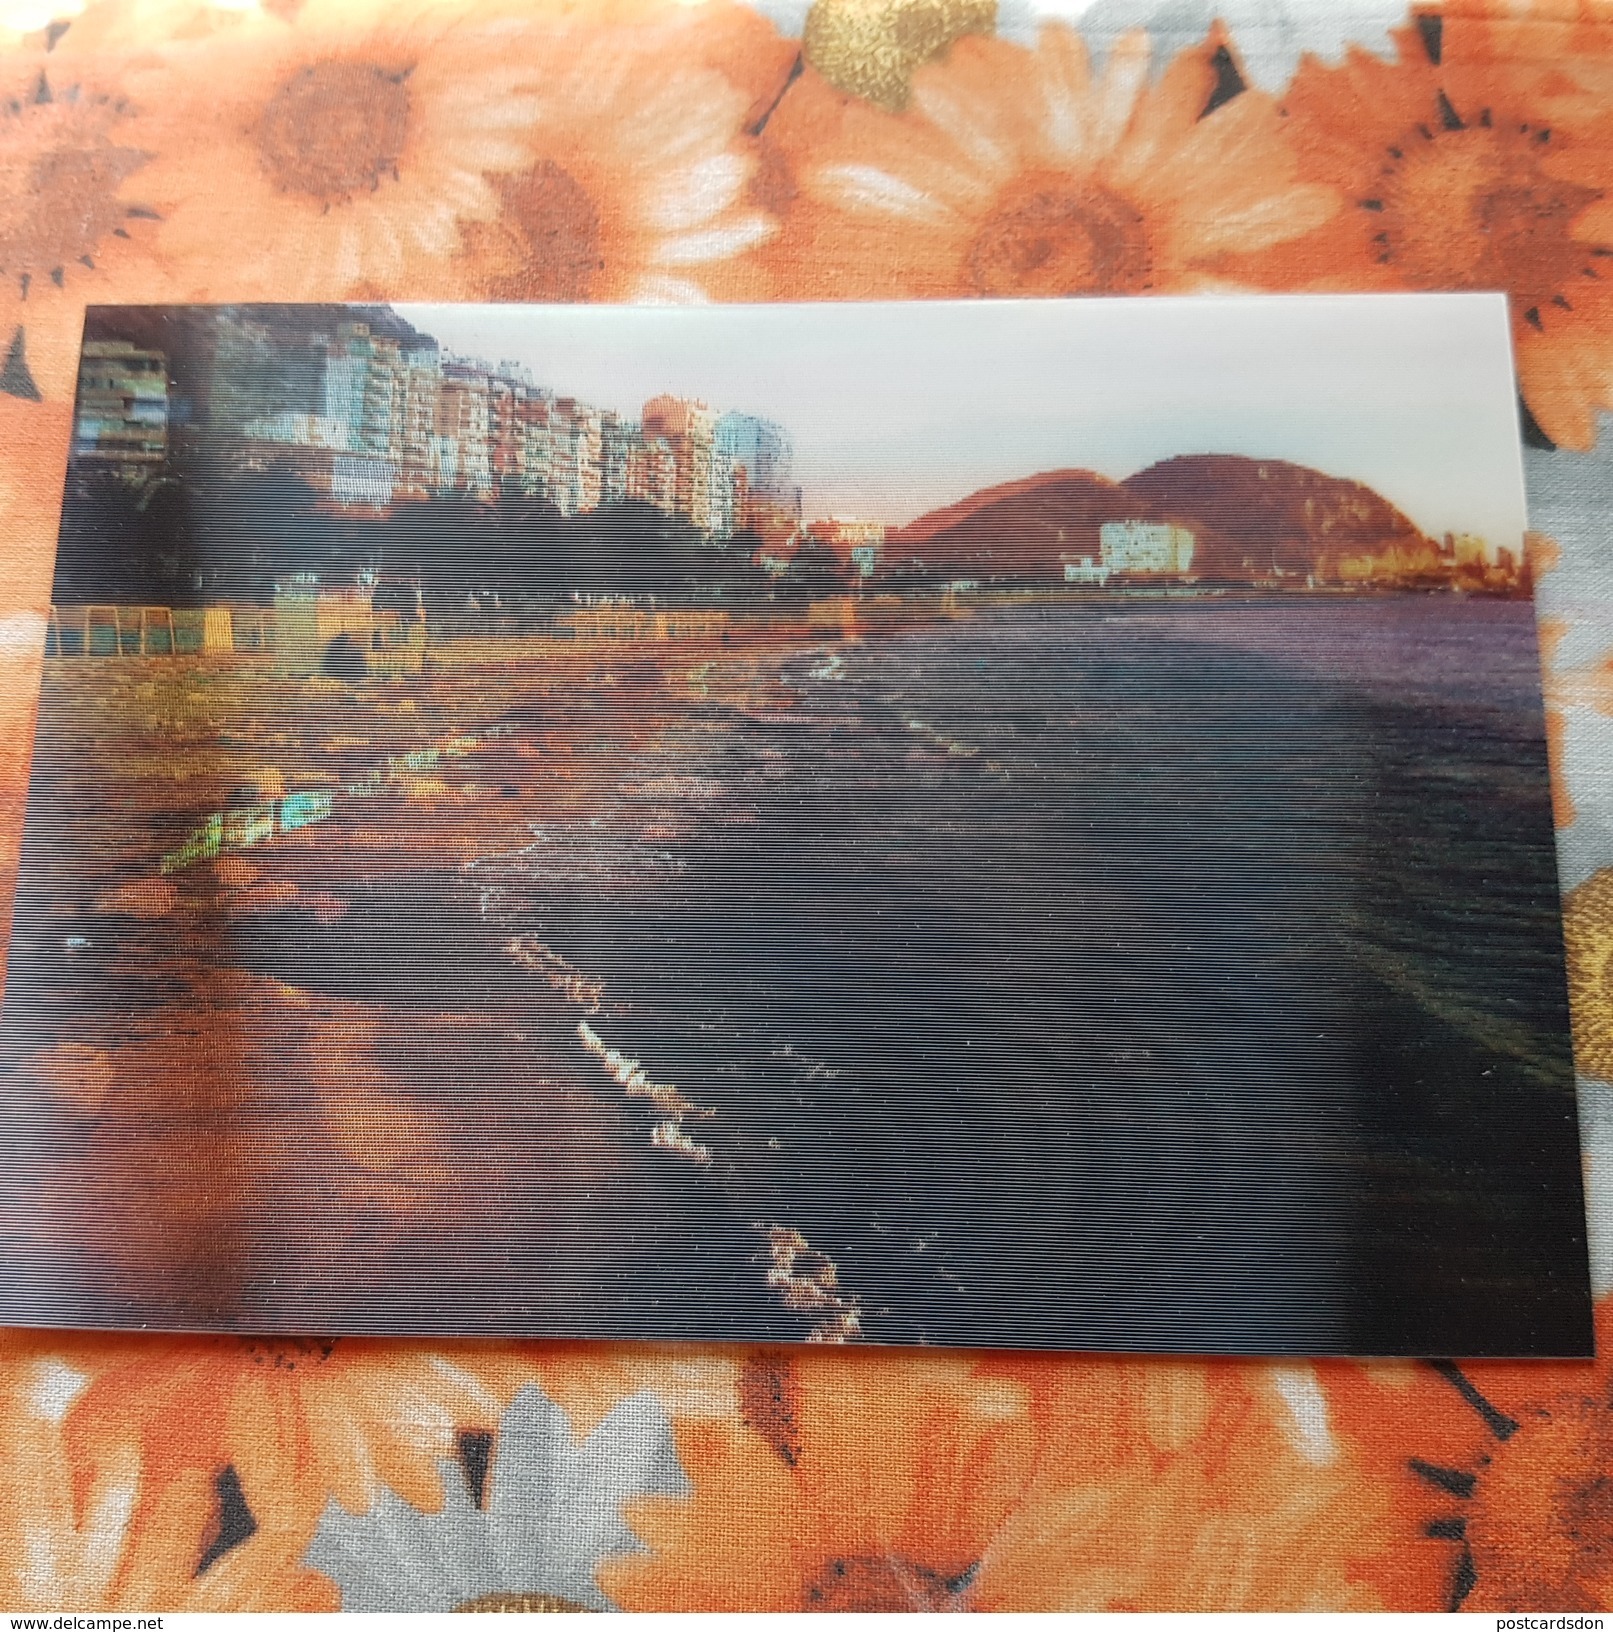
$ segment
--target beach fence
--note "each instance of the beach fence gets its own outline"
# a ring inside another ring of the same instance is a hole
[[[406,616],[398,609],[376,609],[372,585],[326,586],[309,574],[278,584],[271,616],[276,674],[303,679],[321,674],[341,679],[384,678],[420,673],[424,665],[428,633],[422,613]]]
[[[273,650],[274,644],[274,613],[260,607],[219,605],[197,608],[95,604],[52,606],[47,623],[45,655],[49,658],[146,658]]]
[[[605,606],[582,609],[563,615],[555,621],[557,630],[574,638],[651,642],[721,638],[730,630],[731,620],[727,612],[701,608],[653,610],[624,606]]]

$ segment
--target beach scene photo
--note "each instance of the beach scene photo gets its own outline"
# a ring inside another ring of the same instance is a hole
[[[394,305],[91,307],[86,319],[0,1034],[0,1319],[8,1324],[294,1333],[452,1333],[1266,1354],[1572,1355],[1592,1352],[1584,1218],[1552,812],[1507,311],[1503,296],[1432,295],[653,308]]]

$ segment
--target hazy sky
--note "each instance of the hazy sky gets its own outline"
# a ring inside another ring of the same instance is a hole
[[[645,398],[667,391],[778,420],[791,432],[808,515],[851,514],[899,522],[991,484],[1057,468],[1090,468],[1117,479],[1178,453],[1217,452],[1286,459],[1369,484],[1429,532],[1476,531],[1500,545],[1516,541],[1525,524],[1516,404],[1505,302],[1500,295],[1345,296],[629,308],[399,305],[402,316],[458,354],[527,363],[540,384],[635,418]]]

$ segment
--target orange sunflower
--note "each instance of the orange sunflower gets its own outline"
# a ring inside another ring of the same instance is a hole
[[[1377,1585],[1387,1505],[1364,1480],[1350,1446],[1336,1432],[1316,1370],[1304,1361],[1273,1365],[1157,1359],[1051,1363],[1037,1409],[1042,1447],[1035,1481],[985,1553],[971,1603],[978,1609],[1029,1610],[1119,1609],[1159,1611],[1363,1611],[1384,1608]]]
[[[1613,199],[1613,40],[1607,27],[1584,32],[1585,60],[1572,64],[1503,49],[1484,20],[1462,13],[1398,32],[1399,58],[1391,64],[1357,50],[1336,70],[1307,58],[1285,98],[1284,108],[1305,174],[1342,184],[1347,206],[1323,231],[1271,255],[1261,276],[1283,288],[1503,290],[1510,294],[1521,386],[1537,427],[1554,443],[1584,449],[1592,445],[1596,408],[1613,405]]]
[[[708,53],[693,19],[580,17],[418,0],[401,10],[384,0],[308,0],[290,23],[259,16],[251,27],[172,45],[128,80],[154,155],[141,180],[162,216],[158,247],[193,298],[695,298],[708,292],[716,270],[768,235],[773,224],[742,196],[753,162],[743,130],[758,88],[733,82],[712,60],[738,59],[729,19]],[[758,17],[752,31],[776,55],[778,36]]]
[[[0,880],[8,893],[17,860],[27,788],[44,629],[71,418],[67,401],[41,403],[0,393],[0,438],[9,452],[0,466]]]
[[[462,222],[494,217],[498,207],[488,174],[518,170],[530,159],[522,137],[537,107],[521,90],[516,21],[437,0],[309,0],[289,23],[266,13],[243,18],[241,27],[165,42],[126,76],[149,161],[141,178],[149,202],[161,218],[157,245],[189,298],[341,299],[362,286],[409,298],[452,298],[470,293],[458,269]]]
[[[969,1357],[858,1351],[831,1355],[800,1351],[751,1355],[739,1388],[740,1414],[679,1435],[679,1448],[695,1493],[689,1502],[647,1499],[628,1508],[627,1518],[654,1552],[611,1562],[599,1573],[602,1590],[625,1609],[718,1610],[739,1603],[754,1611],[954,1608],[987,1544],[1029,1479],[1036,1441],[1028,1389]]]
[[[331,1583],[298,1563],[297,1553],[264,1538],[221,1529],[220,1483],[213,1471],[199,1466],[156,1468],[135,1435],[106,1433],[85,1438],[78,1429],[79,1404],[99,1373],[116,1368],[116,1354],[136,1348],[131,1340],[72,1339],[40,1334],[6,1334],[0,1341],[0,1597],[21,1609],[175,1611],[338,1609]]]
[[[1181,55],[1151,85],[1147,37],[1137,32],[1117,42],[1101,75],[1094,72],[1081,37],[1066,27],[1048,26],[1034,51],[998,39],[966,38],[914,75],[910,108],[897,117],[847,98],[809,71],[786,96],[766,128],[776,193],[795,197],[786,232],[768,255],[782,293],[836,298],[1132,294],[1204,288],[1235,278],[1240,257],[1306,233],[1338,207],[1332,187],[1301,181],[1268,97],[1242,88],[1228,48],[1217,35]]]
[[[147,161],[134,111],[120,90],[116,61],[54,55],[36,38],[0,51],[0,358],[0,392],[72,401],[83,303],[161,299],[168,287],[150,250],[155,216],[140,192],[138,177]]]
[[[684,14],[672,7],[636,20],[596,11],[534,27],[524,41],[526,79],[537,99],[538,114],[527,134],[531,163],[494,181],[502,209],[497,220],[467,232],[474,259],[485,268],[483,293],[498,300],[681,302],[758,297],[766,291],[753,251],[777,231],[758,182],[758,151],[751,132],[787,83],[793,48],[750,8],[718,3]]]
[[[1374,1500],[1354,1487],[1346,1451],[1330,1437],[1319,1393],[1303,1370],[1181,1362],[803,1351],[751,1355],[740,1384],[741,1418],[678,1439],[695,1493],[687,1503],[651,1498],[629,1506],[628,1517],[652,1551],[609,1561],[600,1571],[602,1589],[625,1608],[800,1610],[1373,1608],[1377,1600],[1354,1561],[1373,1553]]]
[[[1319,1368],[1334,1421],[1355,1447],[1364,1478],[1392,1504],[1386,1532],[1392,1544],[1382,1574],[1393,1609],[1556,1610],[1613,1608],[1613,1513],[1607,1500],[1608,1470],[1613,1463],[1613,1373],[1606,1357],[1597,1361],[1356,1364],[1338,1362]],[[1605,1355],[1613,1335],[1613,1300],[1604,1300],[1598,1311],[1598,1345]]]
[[[197,1337],[111,1342],[100,1368],[74,1404],[74,1425],[86,1444],[132,1443],[160,1482],[190,1477],[199,1468],[211,1483],[227,1470],[254,1533],[279,1536],[299,1555],[331,1497],[353,1512],[366,1512],[384,1486],[425,1512],[442,1504],[440,1464],[458,1455],[462,1435],[493,1432],[503,1408],[525,1378],[500,1345],[347,1338],[271,1338]]]
[[[1605,1611],[1613,1606],[1613,1504],[1608,1487],[1613,1458],[1613,1405],[1604,1371],[1595,1388],[1540,1396],[1520,1413],[1518,1431],[1479,1474],[1465,1523],[1474,1586],[1463,1607],[1495,1613],[1547,1609]]]

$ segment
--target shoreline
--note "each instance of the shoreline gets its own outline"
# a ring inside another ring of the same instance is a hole
[[[1186,598],[1084,598],[1076,623],[995,609],[983,618],[892,625],[913,649],[820,627],[777,641],[533,642],[511,663],[498,643],[469,641],[436,671],[365,683],[275,680],[268,659],[57,666],[48,682],[40,743],[52,808],[81,823],[54,852],[32,836],[18,1001],[41,1000],[7,1047],[49,1153],[93,1195],[119,1149],[132,1199],[160,1174],[169,1138],[220,1172],[252,1175],[211,1213],[170,1205],[175,1257],[225,1301],[238,1266],[314,1241],[307,1280],[288,1262],[271,1310],[334,1309],[321,1240],[365,1241],[377,1279],[357,1292],[397,1311],[387,1265],[418,1277],[444,1233],[470,1230],[507,1302],[553,1249],[540,1279],[555,1299],[608,1261],[623,1266],[596,1295],[637,1334],[801,1336],[839,1298],[876,1341],[1062,1341],[1029,1325],[1053,1275],[1075,1343],[1106,1342],[1101,1303],[1128,1295],[1101,1246],[1015,1198],[1016,1139],[1035,1152],[1058,1210],[1121,1214],[1131,1189],[1079,1169],[1084,1140],[1125,1162],[1186,1163],[1160,1190],[1167,1218],[1237,1142],[1238,1117],[1265,1138],[1263,1092],[1297,1093],[1290,1068],[1194,1017],[1243,1014],[1247,1037],[1335,1030],[1290,992],[1280,884],[1351,880],[1349,857],[1279,823],[1264,839],[1266,773],[1304,788],[1358,785],[1312,741],[1311,723],[1339,719],[1292,682],[1309,665],[1401,721],[1417,713],[1399,672],[1437,674],[1414,632],[1512,630],[1508,650],[1533,648],[1526,609],[1405,599],[1346,618],[1257,595],[1230,619]],[[156,878],[156,860],[190,800],[271,782],[289,799],[316,779],[373,790],[324,819]],[[1131,961],[1104,953],[1097,995],[1070,986],[1070,958],[1104,925],[1130,926]],[[1229,776],[1178,817],[1185,786],[1158,773],[1224,740]],[[161,1067],[201,989],[217,992],[219,1048]],[[1242,961],[1182,952],[1182,915],[1220,879],[1238,882],[1204,933]],[[915,1161],[981,1194],[937,1221],[903,1185]],[[542,1190],[562,1149],[581,1164],[576,1214],[545,1214]],[[120,768],[119,829],[102,819],[106,783],[85,740]],[[123,978],[142,983],[122,1006],[145,1039],[132,1051],[107,1002]],[[1278,1201],[1245,1195],[1240,1229],[1283,1219]],[[1334,1341],[1316,1322],[1342,1318],[1317,1286],[1308,1345]],[[699,1273],[697,1303],[672,1309],[665,1281]],[[277,1037],[293,1022],[304,1042],[286,1054],[229,1040]],[[83,1249],[135,1254],[146,1236],[131,1228],[128,1246],[91,1232]],[[1282,745],[1254,713],[1225,710],[1270,695]],[[1512,682],[1489,672],[1484,690],[1514,708]],[[525,1266],[496,1258],[496,1241],[518,1237]],[[846,1041],[849,1015],[872,1027],[866,1050]],[[1246,689],[1202,685],[1212,660]],[[324,1209],[298,1212],[308,1174]],[[875,1101],[886,1127],[858,1121],[856,1106]],[[1198,718],[1208,706],[1226,716],[1207,739]],[[1203,1148],[1172,1156],[1177,1125]],[[475,1285],[439,1293],[478,1308]],[[570,1144],[540,1137],[557,1116]],[[1386,739],[1368,720],[1359,750]],[[284,1122],[311,1095],[318,1114]]]

